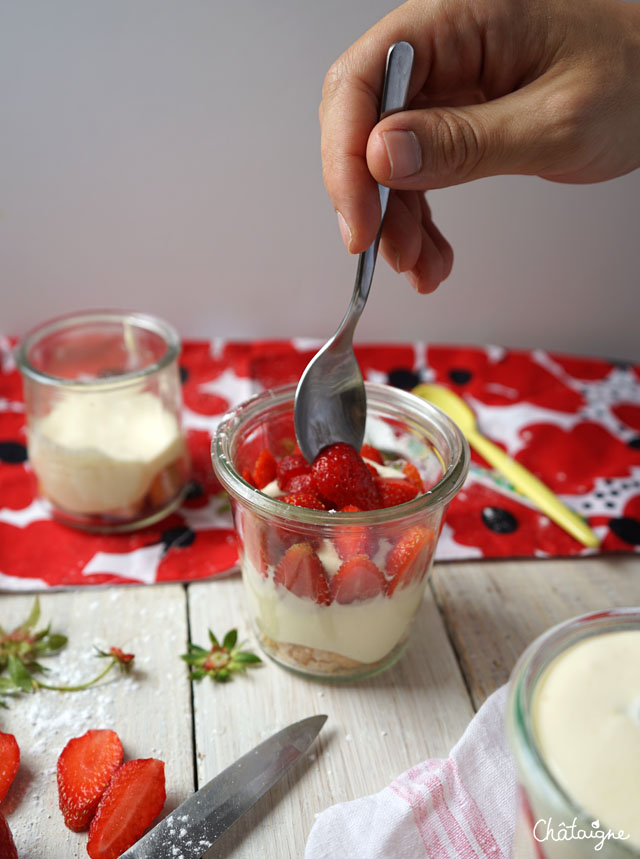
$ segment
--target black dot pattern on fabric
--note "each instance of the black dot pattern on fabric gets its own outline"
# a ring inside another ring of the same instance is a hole
[[[458,385],[463,385],[468,383],[473,378],[473,374],[470,370],[463,368],[452,368],[448,373],[449,379],[454,383]]]
[[[634,449],[640,449],[640,436],[639,436],[632,439],[628,442],[628,446]]]
[[[0,462],[11,464],[23,464],[27,459],[27,450],[25,445],[19,442],[11,441],[0,441]]]
[[[411,390],[421,382],[420,376],[408,368],[395,368],[390,371],[388,375],[388,381],[390,385],[405,390]]]
[[[162,534],[161,541],[164,545],[165,554],[170,548],[185,548],[193,544],[196,538],[196,533],[186,526],[177,526],[166,530]]]
[[[621,517],[610,520],[609,525],[612,532],[619,538],[630,545],[640,545],[640,521],[631,517]]]
[[[181,384],[183,384],[188,380],[189,376],[189,369],[181,365],[179,368],[179,376]]]
[[[200,498],[205,494],[202,484],[196,481],[191,481],[188,487],[186,495],[186,500],[194,500]]]
[[[519,525],[518,521],[515,515],[506,509],[499,507],[485,507],[482,511],[482,521],[487,528],[497,534],[509,534],[515,532]]]

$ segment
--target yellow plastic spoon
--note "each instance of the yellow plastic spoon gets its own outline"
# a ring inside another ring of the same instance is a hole
[[[515,488],[531,500],[550,518],[585,546],[598,547],[600,542],[597,536],[581,517],[568,508],[553,492],[529,471],[510,457],[500,448],[480,433],[477,427],[474,413],[459,396],[443,386],[430,384],[421,384],[413,389],[413,393],[429,401],[446,413],[459,427],[472,447],[491,465],[508,478]]]

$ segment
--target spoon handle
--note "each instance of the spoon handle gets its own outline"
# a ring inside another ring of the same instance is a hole
[[[401,41],[390,46],[387,56],[386,66],[380,113],[380,119],[405,108],[409,83],[413,65],[414,51],[409,42]],[[390,192],[390,188],[378,184],[381,212],[379,228],[374,241],[359,257],[354,290],[351,302],[338,333],[342,333],[348,328],[352,332],[367,300],[374,272],[381,232]]]

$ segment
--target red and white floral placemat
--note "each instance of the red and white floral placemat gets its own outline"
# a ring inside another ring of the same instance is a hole
[[[70,529],[51,520],[35,492],[35,482],[26,454],[21,380],[13,362],[13,342],[0,336],[0,590],[42,590],[52,587],[198,580],[236,570],[237,556],[228,502],[214,476],[209,455],[211,435],[224,411],[264,388],[296,381],[320,344],[314,341],[185,342],[181,358],[185,427],[193,462],[193,488],[181,509],[162,522],[133,535],[97,536]],[[547,353],[414,343],[410,344],[363,344],[355,348],[365,378],[410,389],[422,380],[443,383],[465,397],[476,413],[481,431],[533,472],[577,512],[586,517],[602,541],[600,552],[640,551],[640,366]],[[592,554],[500,480],[474,453],[468,482],[452,503],[436,554],[438,560],[508,557],[538,557]]]

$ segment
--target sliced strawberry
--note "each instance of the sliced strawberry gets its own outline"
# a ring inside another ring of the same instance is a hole
[[[285,503],[296,506],[319,510],[326,510],[326,506],[314,490],[306,490],[289,494],[279,499]]]
[[[242,477],[246,482],[255,487],[252,471],[247,467],[245,467],[242,472]]]
[[[289,494],[311,490],[311,491],[316,492],[315,486],[311,472],[307,472],[309,473],[297,475],[289,479],[287,483],[287,488],[286,490]]]
[[[416,466],[412,462],[406,461],[403,467],[402,472],[408,482],[414,485],[420,495],[425,491],[422,479]]]
[[[366,600],[386,591],[386,581],[382,572],[368,556],[362,554],[353,557],[343,563],[331,580],[331,595],[334,601],[343,604],[351,603],[358,600]]]
[[[290,483],[292,479],[304,475],[310,474],[311,470],[311,466],[301,453],[293,453],[282,458],[277,465],[277,479],[278,485],[283,492],[296,491],[291,488]]]
[[[331,601],[327,577],[324,567],[311,545],[306,542],[299,542],[289,547],[282,558],[275,571],[274,579],[276,583],[282,585],[298,597],[310,599],[321,605],[328,605]]]
[[[356,450],[349,444],[338,442],[323,449],[314,461],[311,469],[318,493],[337,509],[342,508],[347,505],[355,505],[364,510],[376,509],[380,504],[379,492],[373,476]]]
[[[99,802],[113,775],[123,762],[123,748],[118,735],[112,730],[103,729],[88,731],[83,735],[68,742],[58,758],[57,771],[59,806],[68,828],[77,832],[88,828]]]
[[[404,503],[416,497],[418,492],[416,487],[403,477],[377,477],[376,482],[380,493],[381,501],[380,507],[385,508]]]
[[[18,744],[13,734],[0,732],[0,802],[4,799],[17,773],[20,762],[20,752]]]
[[[379,544],[371,529],[363,525],[355,525],[336,526],[333,540],[336,551],[340,558],[345,561],[354,556],[364,554],[370,556],[375,555]],[[356,505],[347,505],[339,512],[362,512]]]
[[[90,826],[87,851],[91,859],[116,859],[140,838],[162,810],[166,798],[164,762],[151,758],[128,761],[117,770],[102,798]]]
[[[371,445],[367,444],[363,444],[360,453],[363,458],[368,459],[379,464],[380,465],[384,465],[384,460],[379,450]]]
[[[252,473],[253,482],[258,489],[262,489],[275,479],[277,474],[277,463],[273,455],[268,449],[264,449],[257,458]]]
[[[269,561],[266,542],[265,525],[259,518],[248,513],[240,513],[238,517],[238,534],[241,553],[260,574],[266,577]]]
[[[421,526],[416,526],[403,535],[389,553],[386,559],[387,572],[390,577],[387,588],[387,593],[390,597],[398,587],[405,587],[415,580],[422,578],[426,572],[435,544],[435,535],[433,531]]]
[[[9,825],[4,816],[0,812],[0,859],[18,859],[18,855]]]

